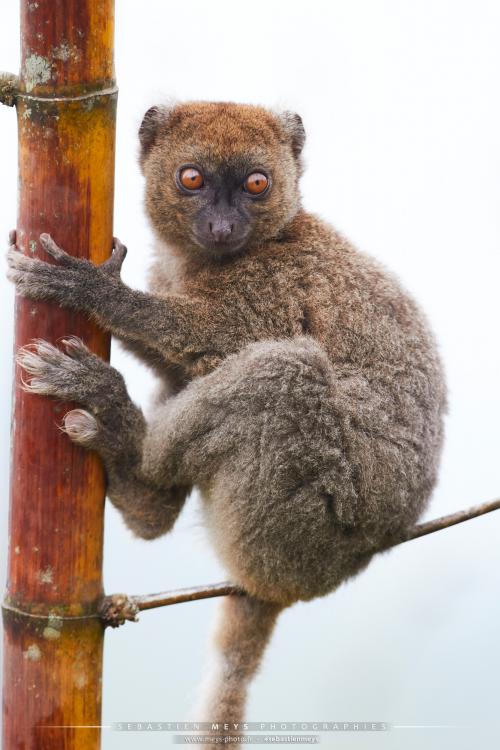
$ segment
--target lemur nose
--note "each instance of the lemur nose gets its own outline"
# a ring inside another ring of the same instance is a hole
[[[223,241],[229,237],[232,233],[234,229],[234,224],[225,219],[217,219],[209,223],[209,231],[214,240],[218,242]]]

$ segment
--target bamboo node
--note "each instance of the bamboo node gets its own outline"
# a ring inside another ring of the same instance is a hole
[[[19,88],[19,78],[14,74],[4,72],[0,72],[0,103],[4,104],[11,107],[16,104]]]
[[[105,626],[109,626],[113,628],[118,627],[128,621],[137,622],[139,609],[133,599],[125,594],[114,594],[104,598],[99,609],[99,614]]]

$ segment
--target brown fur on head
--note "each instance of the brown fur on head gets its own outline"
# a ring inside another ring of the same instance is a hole
[[[155,229],[161,239],[177,250],[205,255],[214,258],[236,254],[248,247],[276,237],[300,208],[298,181],[301,171],[300,156],[305,136],[300,116],[287,112],[278,115],[258,106],[223,103],[194,102],[177,105],[171,108],[152,107],[145,115],[139,133],[141,147],[140,162],[146,178],[146,207]],[[204,182],[199,189],[185,190],[179,177],[183,168],[196,168]],[[261,173],[268,179],[267,188],[256,196],[245,190],[245,181],[252,173]]]

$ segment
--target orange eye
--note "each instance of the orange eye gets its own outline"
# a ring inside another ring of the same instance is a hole
[[[196,190],[202,187],[204,181],[203,176],[199,170],[192,167],[188,167],[181,170],[179,174],[179,179],[181,184],[185,189],[190,190]]]
[[[263,193],[267,188],[269,184],[269,179],[263,173],[255,172],[248,176],[244,184],[245,190],[249,193],[253,195],[257,195]]]

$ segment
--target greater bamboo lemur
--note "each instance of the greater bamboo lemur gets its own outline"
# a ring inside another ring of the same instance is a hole
[[[19,362],[31,376],[29,391],[76,401],[84,407],[67,413],[63,426],[72,440],[99,453],[106,467],[109,497],[134,533],[149,540],[171,530],[193,485],[201,492],[208,533],[232,581],[249,593],[224,599],[214,645],[219,657],[198,719],[242,721],[247,684],[257,669],[279,612],[294,602],[328,594],[365,567],[376,549],[401,535],[421,514],[434,487],[441,448],[446,386],[433,337],[419,308],[389,272],[353,247],[331,227],[302,209],[298,187],[304,132],[300,117],[292,113],[276,114],[260,107],[225,103],[187,103],[170,108],[152,107],[140,127],[140,160],[146,181],[146,207],[157,240],[148,293],[132,290],[119,279],[126,250],[116,239],[111,259],[100,266],[68,256],[47,234],[41,237],[42,246],[58,265],[23,255],[12,241],[9,253],[10,274],[20,296],[51,301],[89,315],[155,370],[163,385],[149,423],[129,398],[121,375],[73,337],[63,342],[64,352],[47,343],[37,343],[20,353]]]

